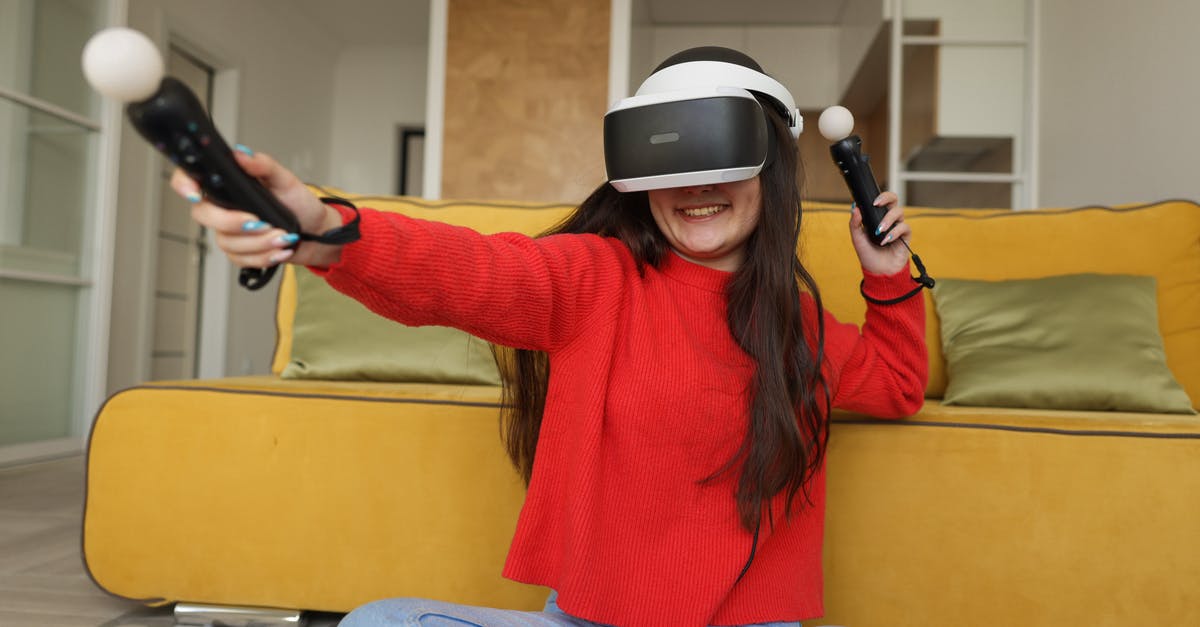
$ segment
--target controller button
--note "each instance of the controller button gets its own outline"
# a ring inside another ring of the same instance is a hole
[[[192,133],[194,133],[198,131],[198,124],[194,122],[189,122],[187,125],[187,130]]]
[[[178,139],[177,146],[180,151],[186,151],[193,147],[193,143],[188,137],[184,136]]]
[[[202,147],[206,147],[211,143],[211,138],[207,135],[201,135],[199,138],[199,142]]]
[[[189,165],[195,164],[198,160],[198,156],[194,154],[187,154],[184,158],[184,162]]]
[[[209,181],[211,185],[220,187],[223,183],[223,179],[219,174],[215,174],[215,173],[209,176]]]

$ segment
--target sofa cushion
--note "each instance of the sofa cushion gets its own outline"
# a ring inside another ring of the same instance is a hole
[[[487,343],[460,330],[440,326],[406,327],[374,314],[356,301],[340,293],[306,269],[289,266],[294,275],[297,297],[293,325],[291,356],[281,375],[284,379],[311,379],[451,383],[473,385],[500,385],[499,373]]]
[[[914,230],[913,249],[920,255],[934,279],[959,278],[989,280],[1019,279],[1082,273],[1123,274],[1153,276],[1157,283],[1158,321],[1169,368],[1194,402],[1200,403],[1200,325],[1196,324],[1200,303],[1200,206],[1189,201],[1168,201],[1143,205],[1021,211],[907,208],[906,215]],[[866,306],[857,290],[861,272],[847,237],[848,207],[808,204],[805,212],[801,250],[803,261],[818,280],[827,308],[843,321],[862,324]],[[945,364],[941,349],[939,322],[930,294],[926,290],[930,380],[927,397],[941,399],[946,387]]]
[[[943,400],[944,404],[1031,408],[1176,413],[1193,414],[1192,404],[1167,367],[1159,329],[1153,277],[1080,274],[1031,279],[1000,281],[942,279],[933,292],[941,328],[942,347],[947,363],[948,384]]]

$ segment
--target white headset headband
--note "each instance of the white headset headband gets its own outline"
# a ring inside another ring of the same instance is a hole
[[[637,90],[636,96],[660,93],[698,87],[737,87],[766,95],[778,102],[788,121],[793,137],[798,137],[803,128],[803,120],[789,91],[780,83],[765,74],[744,66],[720,61],[691,61],[665,67],[650,75]]]

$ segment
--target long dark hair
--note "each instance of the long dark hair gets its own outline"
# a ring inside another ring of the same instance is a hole
[[[764,103],[777,151],[771,163],[760,172],[762,206],[758,226],[747,241],[745,260],[727,286],[727,323],[734,340],[756,363],[746,436],[736,454],[707,479],[709,483],[739,471],[735,496],[742,525],[751,532],[759,525],[764,508],[777,493],[786,492],[786,511],[791,513],[796,495],[803,490],[807,501],[807,482],[821,468],[828,438],[829,391],[820,371],[824,342],[823,310],[817,285],[797,256],[801,219],[798,148],[781,116]],[[503,381],[502,434],[509,456],[527,485],[530,481],[550,375],[549,361],[546,353],[513,349],[495,350]],[[591,233],[619,239],[630,249],[640,268],[659,265],[670,247],[653,221],[646,192],[620,193],[607,183],[598,187],[567,219],[544,234]],[[805,320],[801,308],[801,285],[816,301],[816,320]],[[817,332],[811,347],[805,336],[805,329]]]

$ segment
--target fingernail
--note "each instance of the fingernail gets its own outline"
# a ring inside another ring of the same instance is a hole
[[[245,222],[242,226],[242,231],[256,231],[264,229],[270,225],[262,221],[252,220]]]
[[[289,233],[279,237],[278,240],[280,243],[288,245],[297,243],[300,238],[298,234],[293,233]]]
[[[289,248],[272,254],[269,258],[269,262],[272,264],[277,264],[286,260],[294,254],[295,250]]]
[[[195,192],[190,192],[185,195],[186,200],[193,204],[200,202],[202,199],[201,195]]]
[[[877,236],[881,234],[882,233],[884,229],[884,225],[881,223],[882,224],[878,225],[875,231],[875,235]]]
[[[882,240],[881,244],[885,244],[889,243],[892,239],[894,234],[892,233],[888,233],[888,235]]]
[[[236,144],[235,149],[240,152],[248,156],[254,156],[254,151],[248,147],[244,145],[239,143],[240,144]]]

